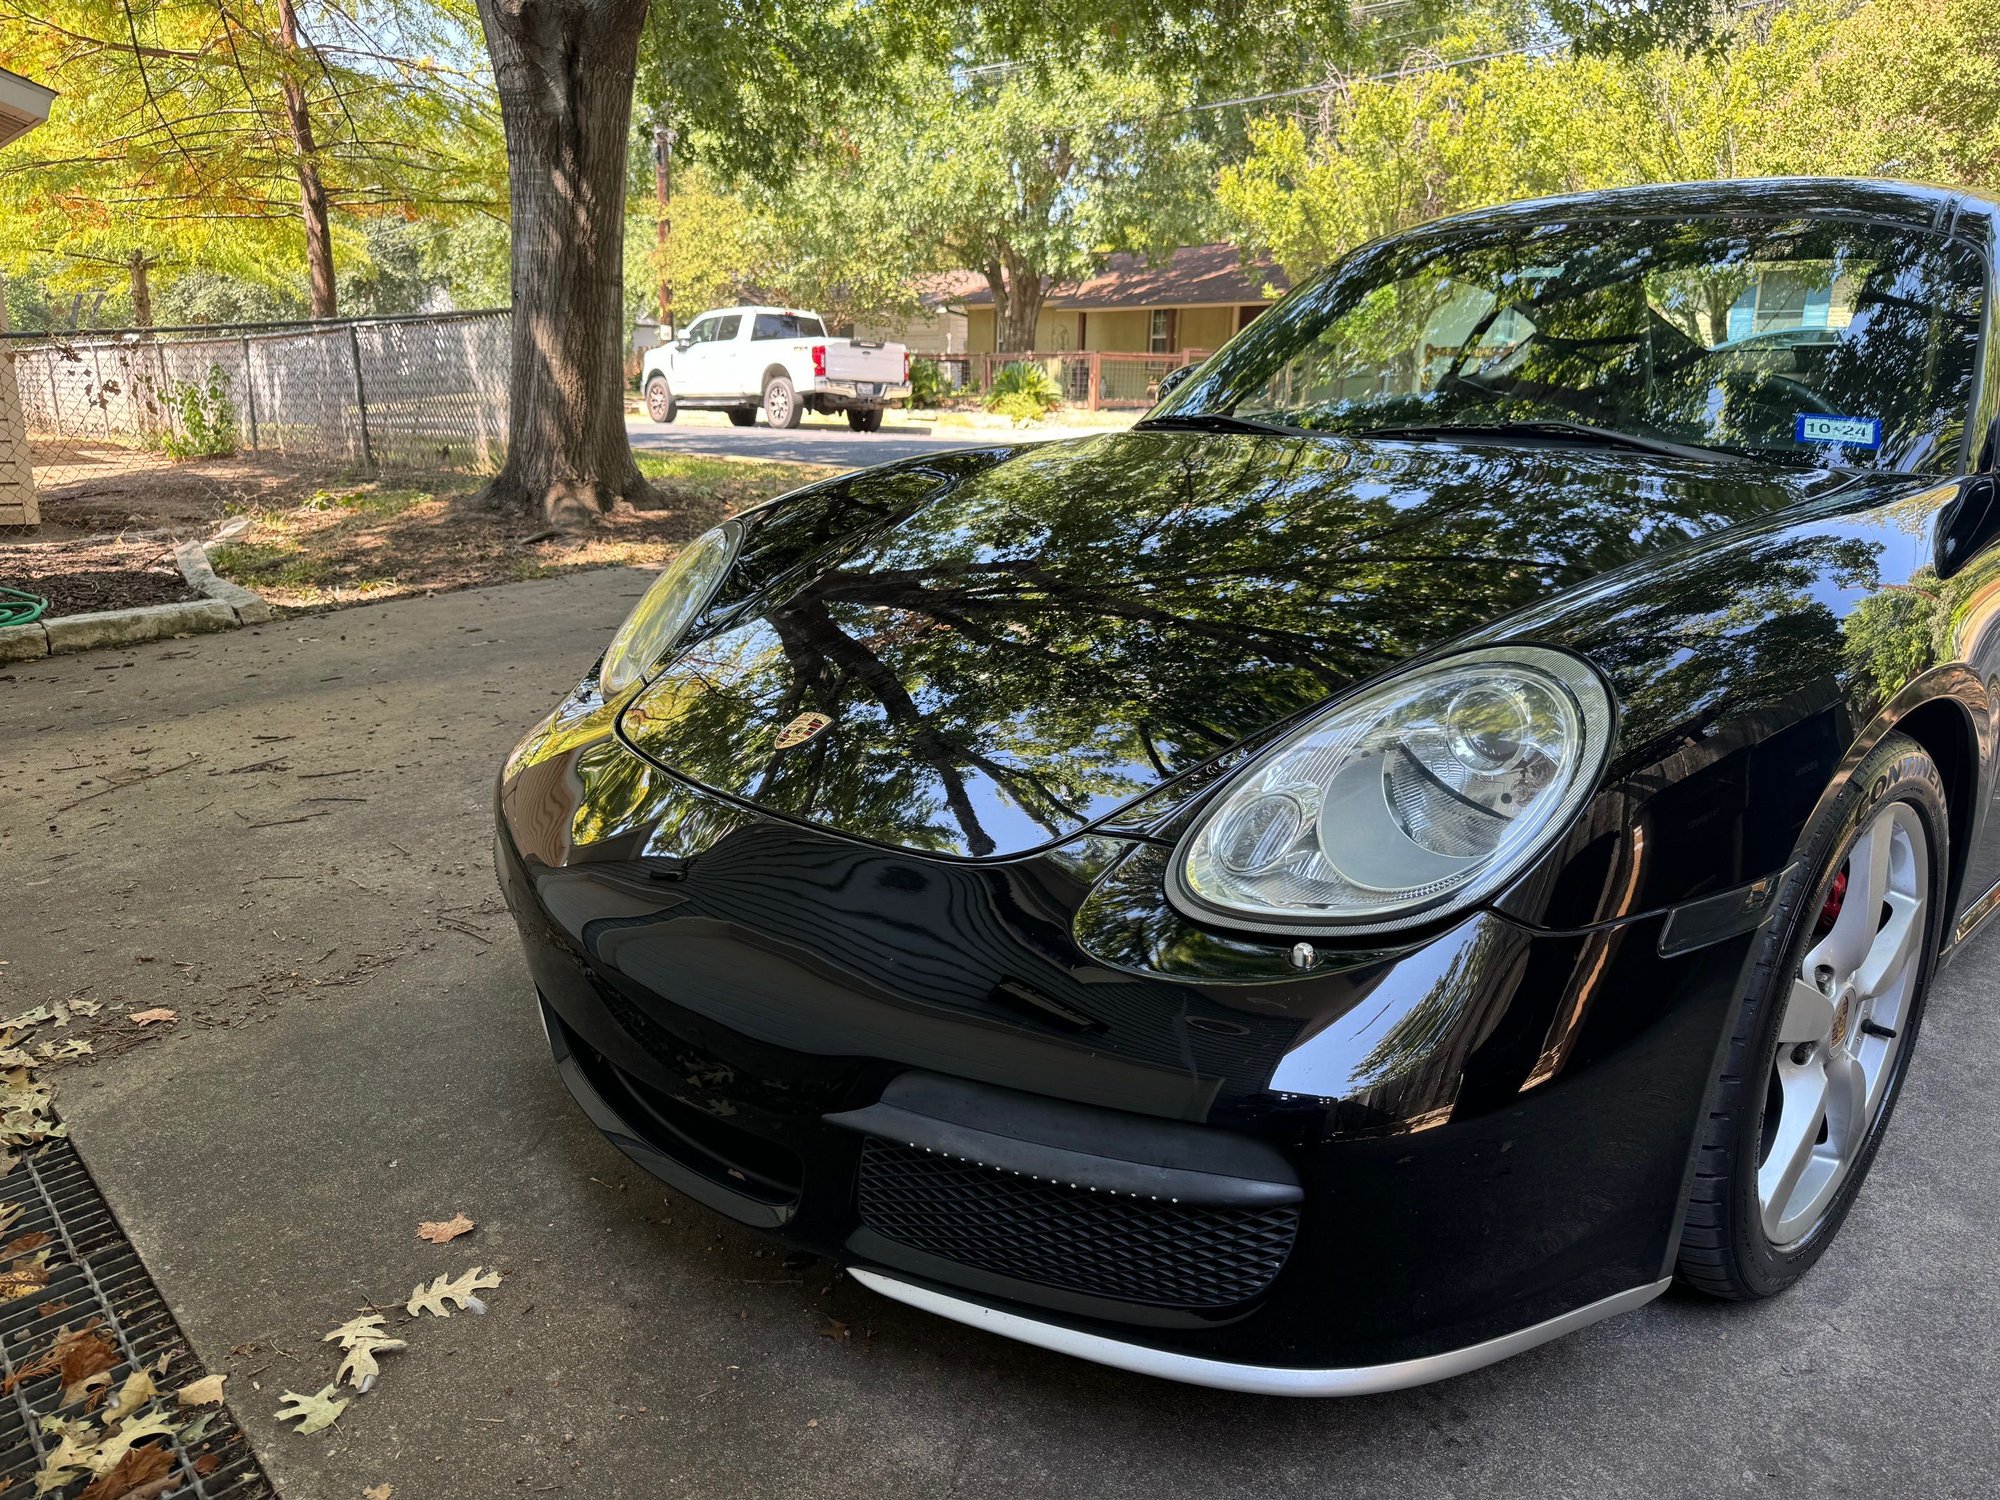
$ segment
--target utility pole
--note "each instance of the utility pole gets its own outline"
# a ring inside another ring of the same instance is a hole
[[[671,187],[670,174],[672,148],[678,141],[677,131],[657,125],[654,130],[657,205],[656,238],[659,277],[658,290],[659,314],[662,339],[671,340],[675,331],[673,324],[672,294],[666,259],[670,235],[670,220],[668,214]]]

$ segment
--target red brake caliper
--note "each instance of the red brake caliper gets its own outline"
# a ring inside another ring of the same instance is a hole
[[[1837,920],[1843,905],[1849,879],[1847,867],[1843,866],[1834,879],[1816,925],[1816,935],[1829,931]]]

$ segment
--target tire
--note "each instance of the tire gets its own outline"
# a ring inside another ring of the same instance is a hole
[[[649,418],[656,423],[670,424],[674,421],[678,408],[668,383],[663,375],[656,374],[648,380],[645,389],[645,402]]]
[[[868,433],[879,431],[882,425],[884,413],[882,407],[863,409],[851,409],[846,412],[848,424],[853,431]]]
[[[804,408],[798,398],[792,381],[787,375],[773,375],[764,387],[762,405],[768,425],[775,429],[790,429],[798,427],[803,418]]]
[[[1912,1054],[1942,935],[1948,868],[1946,794],[1935,763],[1915,740],[1892,732],[1810,822],[1796,852],[1799,869],[1769,923],[1703,1124],[1679,1251],[1678,1274],[1682,1283],[1720,1299],[1751,1300],[1774,1296],[1799,1281],[1831,1244],[1873,1162]],[[1869,887],[1881,897],[1869,913]],[[1809,958],[1814,978],[1800,977]]]
[[[729,408],[727,412],[730,423],[737,427],[748,427],[754,424],[757,413],[757,408]]]

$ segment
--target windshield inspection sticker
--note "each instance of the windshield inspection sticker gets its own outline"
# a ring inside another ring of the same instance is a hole
[[[1881,447],[1883,427],[1881,419],[1803,413],[1796,415],[1794,437],[1796,442],[1845,445],[1869,449]]]

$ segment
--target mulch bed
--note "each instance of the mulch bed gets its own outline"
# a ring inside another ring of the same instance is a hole
[[[201,595],[188,586],[174,561],[172,540],[152,537],[117,539],[110,538],[37,545],[0,545],[0,585],[47,597],[50,602],[47,616],[67,615],[200,599]]]

